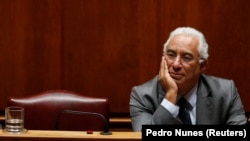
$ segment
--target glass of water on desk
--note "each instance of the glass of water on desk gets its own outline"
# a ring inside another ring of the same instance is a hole
[[[20,107],[6,107],[5,110],[5,126],[4,130],[5,132],[14,133],[21,133],[26,132],[26,129],[24,127],[24,108]]]

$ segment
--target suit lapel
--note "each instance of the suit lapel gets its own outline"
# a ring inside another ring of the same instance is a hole
[[[214,123],[213,122],[213,111],[215,110],[214,107],[213,103],[214,103],[213,99],[210,94],[210,91],[203,82],[201,78],[201,80],[198,88],[197,97],[196,114],[196,124],[201,125],[205,125]]]

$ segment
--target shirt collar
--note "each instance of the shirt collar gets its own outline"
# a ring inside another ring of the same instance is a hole
[[[196,83],[196,85],[192,88],[193,89],[184,96],[187,101],[189,102],[193,109],[193,106],[194,108],[196,103],[197,97],[197,93],[198,83]]]

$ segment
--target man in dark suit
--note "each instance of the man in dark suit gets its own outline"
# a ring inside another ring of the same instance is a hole
[[[130,99],[130,114],[132,121],[132,126],[134,131],[140,131],[143,125],[158,124],[156,125],[180,124],[205,125],[239,125],[246,124],[246,118],[244,108],[236,87],[234,81],[213,76],[209,76],[202,73],[205,69],[208,57],[208,45],[203,34],[194,28],[188,27],[179,27],[172,32],[164,45],[162,59],[159,74],[147,82],[138,86],[134,86],[132,89]],[[182,109],[188,113],[189,121],[187,122],[182,119],[180,114],[184,112],[178,111]],[[179,99],[183,99],[188,102],[184,108],[179,105]]]

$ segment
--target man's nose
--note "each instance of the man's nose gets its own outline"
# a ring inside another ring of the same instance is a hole
[[[174,60],[173,66],[174,65],[176,67],[180,67],[182,63],[181,57],[177,56]]]

